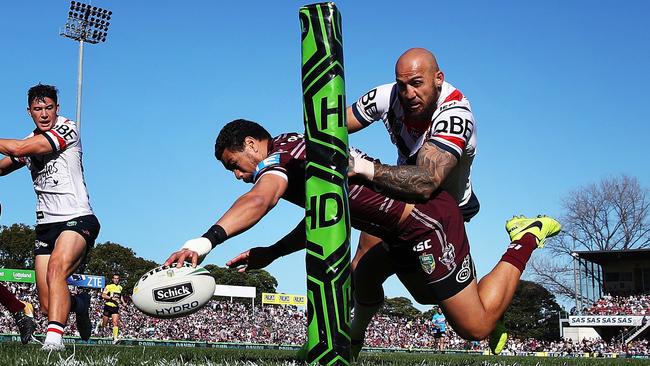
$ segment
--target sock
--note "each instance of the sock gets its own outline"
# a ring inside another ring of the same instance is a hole
[[[47,331],[46,337],[44,343],[53,343],[58,344],[62,343],[62,337],[64,330],[64,324],[54,321],[49,321]]]
[[[351,323],[350,334],[351,340],[355,341],[359,341],[365,339],[365,332],[368,325],[374,316],[381,307],[382,303],[370,306],[363,305],[356,301],[354,307],[354,316]]]
[[[117,326],[113,326],[112,330],[113,334],[113,339],[117,339],[118,337],[118,332],[119,330]]]
[[[25,305],[17,299],[15,295],[2,285],[0,285],[0,303],[6,307],[11,313],[16,313],[24,309]]]
[[[516,267],[523,273],[524,269],[532,254],[533,250],[537,248],[537,239],[532,233],[526,233],[519,239],[510,244],[506,252],[502,257],[501,260],[509,263]]]

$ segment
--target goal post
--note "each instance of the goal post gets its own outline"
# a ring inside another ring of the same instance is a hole
[[[303,113],[306,141],[305,221],[307,234],[306,256],[308,315],[307,360],[310,364],[337,365],[350,363],[350,309],[351,289],[350,266],[350,223],[347,180],[348,150],[348,136],[345,115],[345,95],[341,17],[334,3],[319,3],[303,6],[299,12],[302,34],[302,65]]]

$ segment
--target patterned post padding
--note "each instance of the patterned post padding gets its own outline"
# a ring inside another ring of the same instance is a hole
[[[350,363],[350,308],[351,290],[350,267],[350,223],[347,180],[348,150],[348,137],[345,116],[345,96],[341,17],[334,3],[319,3],[302,7],[299,13],[302,30],[302,72],[303,106],[306,142],[306,195],[305,200],[307,237],[306,252],[308,329],[307,360],[310,364],[337,365]]]

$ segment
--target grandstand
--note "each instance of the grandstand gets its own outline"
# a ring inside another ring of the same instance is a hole
[[[248,301],[212,300],[202,309],[188,317],[176,319],[155,319],[142,314],[129,302],[121,311],[123,323],[120,330],[125,344],[153,344],[162,340],[171,346],[194,347],[198,346],[255,348],[296,349],[306,341],[306,312],[297,306],[253,305]],[[650,346],[645,338],[626,345],[615,339],[610,340],[582,338],[579,342],[568,338],[553,342],[546,342],[533,339],[511,339],[503,353],[507,355],[596,356],[611,356],[623,354],[637,356],[650,356]],[[404,350],[432,351],[434,341],[431,320],[427,318],[410,319],[378,314],[371,323],[366,336],[367,351],[389,351]],[[46,318],[38,316],[39,308],[33,284],[9,282],[8,286],[19,298],[34,303],[39,323],[38,333],[43,333],[46,327]],[[466,342],[451,330],[447,352],[459,352],[483,354],[487,352],[487,342]],[[95,322],[101,320],[102,301],[99,289],[88,289],[92,296],[91,319]],[[4,310],[0,320],[0,339],[4,335],[15,334],[15,328],[11,317]],[[92,334],[96,342],[102,343],[101,339],[111,337],[107,334]],[[66,331],[68,335],[77,334],[73,321]]]
[[[638,339],[647,339],[650,324],[647,319],[650,314],[650,249],[637,249],[633,250],[601,251],[578,251],[571,253],[577,266],[576,277],[576,291],[575,306],[569,317],[561,320],[561,336],[580,343],[583,339],[593,339],[626,344]]]

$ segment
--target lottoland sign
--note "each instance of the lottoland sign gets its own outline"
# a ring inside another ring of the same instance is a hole
[[[31,283],[35,283],[35,272],[32,270],[7,269],[2,268],[0,270],[0,281],[9,282],[18,282]]]
[[[571,326],[638,326],[642,325],[643,316],[597,316],[569,316],[569,322]]]

